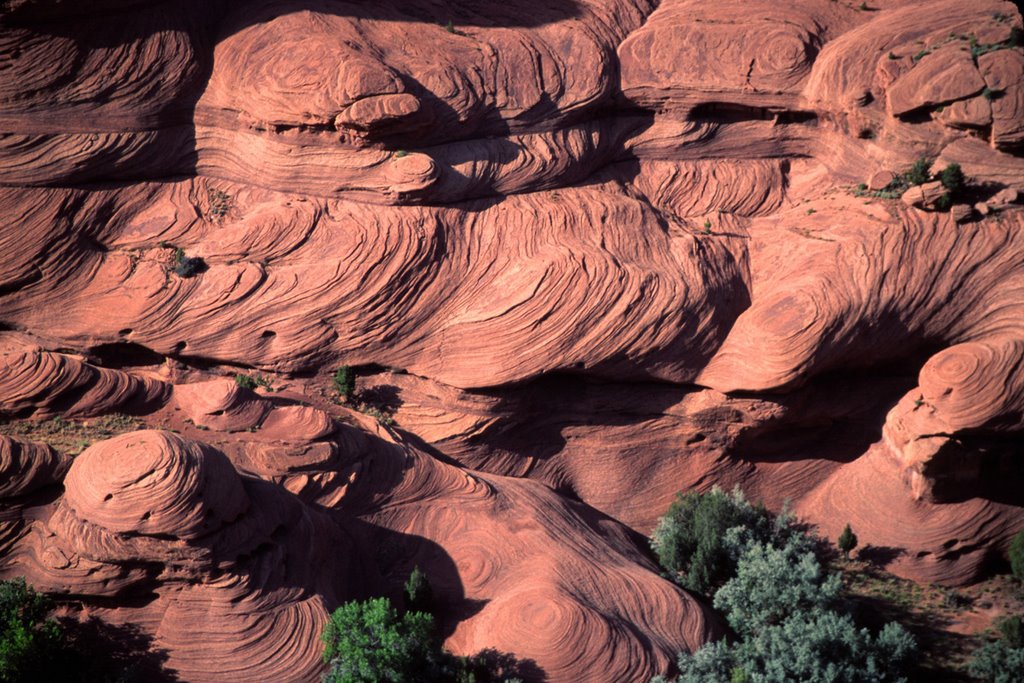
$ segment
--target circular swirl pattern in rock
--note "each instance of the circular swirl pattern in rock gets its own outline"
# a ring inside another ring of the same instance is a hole
[[[82,519],[115,532],[171,536],[183,539],[195,538],[211,532],[238,518],[248,507],[248,499],[237,474],[225,456],[203,445],[184,440],[168,432],[147,430],[125,434],[97,444],[85,450],[73,463],[65,482],[66,490],[64,501]]]
[[[1024,356],[1024,343],[1017,339],[1005,338],[959,344],[939,352],[925,364],[920,373],[920,387],[925,403],[935,406],[940,412],[942,419],[954,430],[988,427],[1000,427],[1006,429],[1020,429],[1024,423],[1024,371],[1021,367]]]

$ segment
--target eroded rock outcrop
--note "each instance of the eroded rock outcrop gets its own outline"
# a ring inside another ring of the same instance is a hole
[[[317,635],[330,610],[348,598],[397,592],[415,564],[430,570],[448,647],[461,655],[492,647],[532,661],[549,681],[645,680],[716,633],[717,624],[692,598],[658,577],[634,532],[647,533],[679,489],[738,486],[775,507],[790,499],[801,517],[833,537],[847,521],[905,577],[956,584],[973,581],[1024,521],[1018,442],[1024,410],[1024,210],[1024,107],[1022,17],[1010,1],[832,2],[586,0],[437,3],[258,0],[239,3],[13,0],[0,13],[0,414],[20,429],[0,438],[0,570],[77,601],[109,621],[138,623],[186,680],[316,679],[320,669]],[[98,440],[76,457],[33,438],[32,420],[90,418],[129,411],[148,428]],[[943,185],[907,187],[904,172],[923,156],[938,170],[959,163],[968,180],[946,214]],[[329,377],[343,364],[357,368],[360,383],[343,408]]]

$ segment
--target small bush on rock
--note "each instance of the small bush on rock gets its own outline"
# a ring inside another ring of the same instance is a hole
[[[186,278],[190,278],[197,274],[206,271],[206,265],[202,257],[187,257],[183,249],[179,248],[175,252],[175,262],[174,271],[179,277]]]
[[[849,559],[850,552],[858,545],[858,538],[853,532],[849,522],[837,540],[837,546],[842,553],[843,553],[844,559]]]
[[[353,396],[355,388],[356,373],[350,366],[346,365],[337,369],[333,377],[333,383],[336,390],[343,400],[347,400]]]
[[[930,170],[932,163],[927,157],[922,157],[915,161],[911,168],[903,175],[909,185],[920,185],[930,181],[931,177]]]

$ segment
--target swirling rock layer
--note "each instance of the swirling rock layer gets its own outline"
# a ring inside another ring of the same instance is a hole
[[[648,533],[679,489],[738,486],[775,507],[786,501],[827,536],[851,521],[863,544],[890,549],[889,570],[916,579],[962,585],[977,578],[1024,524],[1024,471],[1018,445],[1024,424],[1024,53],[1018,8],[1002,0],[904,2],[621,0],[374,2],[255,0],[235,3],[11,0],[0,13],[0,575],[20,575],[110,621],[138,623],[184,680],[316,680],[320,670],[317,636],[330,611],[348,598],[395,596],[414,565],[429,571],[448,648],[463,655],[491,647],[528,661],[548,681],[646,680],[718,631],[699,603],[658,576],[636,532]],[[903,205],[901,175],[921,156],[967,175],[949,214]],[[147,428],[96,441],[76,458],[31,438],[52,417],[80,425],[115,412],[132,414]],[[356,391],[342,399],[330,378],[344,364],[359,374]]]

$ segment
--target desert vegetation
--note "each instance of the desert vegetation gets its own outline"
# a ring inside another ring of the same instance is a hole
[[[715,488],[706,493],[691,492],[678,497],[653,533],[652,545],[663,567],[683,586],[706,595],[724,616],[731,630],[729,637],[707,645],[692,653],[680,653],[678,683],[716,683],[722,681],[839,681],[850,682],[905,681],[917,650],[914,638],[899,624],[889,622],[876,635],[858,627],[842,605],[842,579],[838,573],[829,572],[821,559],[814,539],[799,529],[787,513],[776,516],[746,500],[738,488],[729,494]]]
[[[321,636],[324,645],[323,658],[328,670],[323,677],[323,683],[377,683],[384,681],[399,683],[523,683],[516,673],[521,665],[512,658],[493,651],[486,651],[471,657],[456,657],[442,649],[433,613],[432,589],[425,573],[415,567],[404,587],[402,608],[395,607],[388,598],[383,597],[346,603],[333,612]]]

